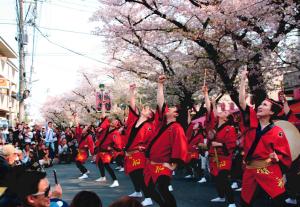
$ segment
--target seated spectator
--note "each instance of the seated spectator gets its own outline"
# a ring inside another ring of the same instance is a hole
[[[50,149],[46,148],[45,144],[40,144],[38,152],[38,156],[39,164],[42,166],[47,168],[48,167],[52,166],[52,161],[50,157],[49,156],[49,150]]]
[[[67,144],[67,140],[64,138],[63,140],[62,138],[60,145],[58,147],[59,163],[63,162],[70,163],[71,161],[71,154],[69,148]]]
[[[50,205],[50,199],[53,198],[57,198],[61,199],[62,197],[62,189],[60,185],[59,184],[55,185],[54,189],[55,190],[51,192],[51,188],[45,172],[31,171],[25,171],[22,175],[17,178],[13,186],[10,186],[11,190],[17,194],[21,201],[23,205],[23,206],[32,207],[49,207]]]
[[[31,147],[29,143],[28,143],[26,144],[25,145],[25,146],[22,152],[23,156],[23,159],[21,160],[23,164],[25,164],[29,162],[30,162],[30,158],[29,154],[30,156],[30,152],[31,148],[29,147]]]
[[[5,145],[0,148],[0,186],[4,186],[2,184],[4,183],[6,175],[10,172],[11,167],[13,166],[16,159],[15,149],[13,145],[9,144],[7,145]]]
[[[73,199],[71,203],[70,207],[102,207],[102,203],[100,197],[95,193],[91,191],[82,191],[78,193],[77,193]]]
[[[112,203],[109,207],[142,207],[142,204],[138,201],[133,198],[126,196],[124,197],[123,197]]]

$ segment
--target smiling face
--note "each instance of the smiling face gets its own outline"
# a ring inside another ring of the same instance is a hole
[[[271,117],[274,113],[275,112],[271,111],[272,103],[266,100],[264,100],[259,106],[257,110],[257,117],[260,118],[264,118]]]
[[[50,205],[51,190],[49,188],[49,182],[47,178],[43,178],[45,179],[41,179],[38,185],[38,192],[33,195],[30,195],[28,198],[28,203],[31,204],[32,207],[49,207]]]

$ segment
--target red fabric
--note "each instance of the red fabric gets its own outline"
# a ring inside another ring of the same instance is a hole
[[[172,159],[177,159],[181,160],[184,162],[188,161],[187,160],[187,142],[184,131],[180,124],[178,123],[173,123],[172,125],[168,127],[165,131],[160,134],[160,136],[152,146],[150,153],[150,160],[159,163],[168,162]],[[149,144],[151,141],[150,139]]]
[[[101,140],[97,140],[97,146],[98,148],[100,143],[104,138],[105,140],[101,146],[96,158],[96,164],[101,159],[103,163],[110,163],[111,160],[113,155],[113,151],[112,148],[116,149],[119,151],[121,151],[123,146],[122,145],[122,138],[118,129],[115,129],[108,133],[106,137],[104,136]]]
[[[78,161],[83,164],[84,163],[85,163],[88,157],[88,153],[87,149],[80,149],[79,148],[78,153],[75,159],[77,161]]]
[[[257,186],[258,185],[272,198],[274,198],[279,195],[285,192],[284,182],[283,179],[281,171],[279,165],[275,164],[270,166],[266,168],[254,169],[245,169],[244,171],[242,183],[242,191],[241,195],[244,201],[249,204],[252,199]]]
[[[234,127],[229,125],[221,125],[216,131],[215,137],[213,141],[218,142],[223,144],[223,146],[221,147],[212,147],[212,145],[209,149],[209,154],[210,158],[209,161],[210,169],[210,173],[215,176],[217,176],[220,170],[230,170],[231,168],[234,148],[236,147],[237,135],[236,131]],[[215,127],[216,123],[216,118],[212,112],[209,119],[207,123],[210,129],[214,129],[211,127]],[[217,153],[217,158],[215,152],[215,148]]]
[[[198,160],[199,158],[199,153],[197,152],[188,152],[187,158],[187,162],[188,164],[191,160],[196,159]]]
[[[209,158],[209,164],[210,172],[213,176],[217,176],[220,171],[223,170],[231,170],[232,162],[232,156],[218,156],[218,164],[215,157],[215,156]]]
[[[288,114],[288,121],[294,124],[294,125],[299,124],[300,120],[300,119],[296,117],[295,113],[291,110],[290,110]]]
[[[256,169],[245,169],[242,184],[243,182],[242,191],[242,196],[245,201],[249,203],[253,196],[255,190],[255,186],[259,185],[273,198],[285,191],[284,186],[278,185],[281,178],[282,178],[282,174],[278,163],[274,163],[274,164],[268,167],[267,166],[267,171],[262,171],[266,169],[266,168]],[[264,160],[268,159],[270,154],[274,152],[277,154],[281,164],[287,167],[291,165],[292,161],[291,156],[289,145],[284,133],[280,127],[274,126],[272,129],[263,134],[252,156],[255,160]],[[256,130],[258,126],[258,120],[255,112],[253,108],[247,107],[246,111],[243,114],[242,133],[244,133],[244,158],[245,158],[251,146],[255,139],[256,134]]]
[[[77,125],[75,129],[75,136],[78,142],[80,140],[82,133],[83,129],[79,126],[81,125]]]
[[[191,138],[193,134],[193,128],[196,123],[192,123],[194,122],[190,123],[186,131],[186,136],[189,141],[190,136]]]
[[[78,142],[80,143],[78,147],[80,149],[90,149],[88,150],[92,153],[90,154],[94,154],[94,144],[93,140],[92,135],[88,135],[85,139],[86,140],[80,141]],[[84,138],[82,137],[86,135],[82,135],[81,139]]]
[[[109,147],[113,147],[120,150],[122,149],[122,139],[120,133],[117,129],[116,129],[112,130],[112,131],[108,133],[107,137],[103,137],[105,138],[105,140],[101,146],[101,149],[104,150],[108,150]]]
[[[171,177],[172,173],[172,170],[168,169],[170,168],[165,167],[161,164],[151,164],[150,161],[148,161],[144,169],[144,178],[146,186],[148,186],[151,179],[155,184],[159,176],[165,175]]]
[[[128,174],[138,169],[142,169],[144,168],[146,163],[146,159],[144,153],[142,152],[138,152],[126,157],[125,155],[124,164],[125,173]]]
[[[204,137],[202,133],[200,133],[193,136],[189,137],[188,138],[188,151],[191,152],[198,152],[198,144],[200,143],[204,143]]]
[[[258,144],[252,156],[256,160],[265,160],[269,158],[269,155],[275,151],[280,161],[284,166],[289,167],[292,162],[290,150],[288,142],[286,137],[282,129],[278,126],[274,126],[273,128],[266,133],[262,135],[261,139]],[[243,144],[244,148],[245,156],[247,155],[250,148],[255,139],[256,133],[256,129],[258,126],[258,121],[256,115],[254,117],[255,111],[251,108],[249,108],[250,112],[250,124],[253,128],[251,129],[247,126],[244,125],[244,130],[248,130],[241,133],[245,133],[244,143]]]
[[[138,150],[140,148],[138,147],[146,148],[148,142],[153,132],[153,125],[151,122],[147,122],[143,124],[139,130],[130,146],[127,150],[128,151]],[[127,129],[125,133],[126,133],[124,137],[124,147],[125,147],[129,139],[130,134],[132,129],[133,129],[134,125],[139,118],[135,112],[130,108],[128,117],[127,122]]]
[[[97,165],[101,158],[102,163],[106,164],[108,163],[109,165],[110,161],[111,163],[112,157],[111,153],[107,152],[99,152],[96,157],[96,164],[97,162]]]
[[[100,123],[99,127],[96,128],[96,139],[97,137],[96,144],[97,142],[96,146],[100,145],[99,144],[99,141],[97,140],[102,140],[102,139],[105,135],[107,131],[108,129],[109,131],[110,124],[109,120],[106,116],[103,121]]]

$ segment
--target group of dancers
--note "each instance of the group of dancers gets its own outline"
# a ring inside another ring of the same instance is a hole
[[[228,202],[228,207],[236,206],[230,182],[230,175],[234,150],[238,143],[242,143],[243,153],[243,171],[241,201],[243,207],[252,206],[257,185],[261,187],[272,199],[274,207],[285,206],[285,183],[282,175],[290,168],[292,161],[289,144],[282,129],[273,124],[273,120],[283,108],[290,122],[295,122],[297,117],[292,114],[283,98],[282,105],[272,99],[267,98],[255,109],[247,105],[245,93],[247,74],[245,70],[241,75],[241,79],[239,95],[239,107],[241,115],[239,126],[240,136],[243,141],[238,140],[238,134],[236,129],[233,125],[232,115],[227,111],[218,111],[215,103],[210,100],[207,87],[203,86],[202,90],[205,98],[206,114],[206,120],[204,126],[198,123],[190,122],[189,126],[185,131],[177,119],[180,112],[179,107],[171,107],[166,103],[164,95],[164,84],[167,78],[163,75],[158,77],[157,90],[157,107],[154,111],[146,104],[138,108],[136,102],[136,88],[135,84],[130,85],[129,92],[129,113],[125,125],[125,129],[120,130],[122,123],[118,118],[111,119],[105,116],[105,110],[103,106],[101,121],[96,131],[96,143],[93,142],[90,126],[86,126],[82,129],[78,126],[75,131],[79,141],[78,154],[76,160],[76,164],[82,175],[80,179],[88,178],[88,172],[83,163],[88,159],[89,152],[96,157],[96,163],[100,172],[100,177],[95,181],[106,182],[105,169],[109,174],[114,182],[109,187],[118,187],[119,183],[110,163],[114,159],[124,155],[124,166],[125,172],[132,181],[135,192],[128,196],[140,197],[144,195],[143,206],[153,205],[153,200],[162,207],[176,207],[176,201],[169,188],[173,171],[179,166],[187,166],[187,170],[190,174],[194,172],[204,178],[203,170],[198,162],[201,154],[208,154],[209,166],[209,171],[216,185],[218,197],[210,201],[215,202]]]

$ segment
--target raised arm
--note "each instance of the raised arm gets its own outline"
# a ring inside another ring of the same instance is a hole
[[[135,96],[136,86],[135,84],[131,84],[129,90],[130,107],[135,111],[136,109],[136,98]]]
[[[161,75],[158,77],[158,81],[157,96],[157,102],[160,112],[162,109],[163,105],[165,101],[164,96],[164,83],[166,79],[166,76],[165,75]]]
[[[240,87],[239,92],[239,104],[242,110],[245,110],[247,105],[246,104],[246,83],[248,71],[246,70],[244,70],[241,75]]]
[[[289,111],[290,113],[290,108],[288,104],[285,96],[283,92],[279,92],[278,96],[279,102],[280,100],[283,104],[283,108],[285,115],[288,115]]]
[[[209,99],[208,93],[208,89],[205,85],[204,87],[203,85],[202,90],[205,100],[205,104],[207,111],[208,114],[212,113],[211,112],[211,103]]]

